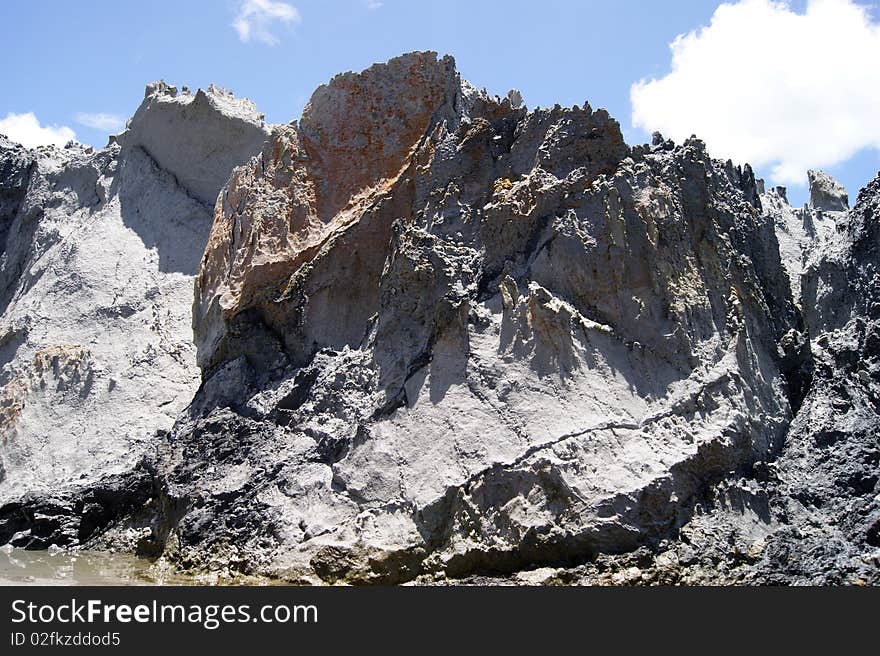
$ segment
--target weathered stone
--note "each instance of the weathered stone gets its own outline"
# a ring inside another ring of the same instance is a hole
[[[176,89],[162,82],[148,85],[144,100],[128,124],[127,128],[116,140],[126,149],[143,149],[161,169],[172,175],[179,186],[197,200],[212,208],[232,169],[260,150],[270,131],[253,103],[246,99],[235,98],[230,92],[212,86],[206,91],[199,89],[195,94],[185,93],[178,95]]]
[[[703,484],[777,451],[800,398],[801,326],[779,257],[773,223],[763,218],[752,172],[711,160],[697,138],[632,157],[615,121],[588,106],[524,111],[509,99],[494,99],[459,80],[450,60],[417,53],[335,80],[317,92],[300,125],[277,129],[260,158],[235,172],[216,209],[214,226],[197,284],[194,322],[206,384],[244,356],[255,374],[234,403],[204,404],[180,419],[158,469],[169,499],[200,499],[199,506],[176,519],[166,556],[179,562],[208,562],[221,551],[243,566],[297,580],[401,581],[427,572],[461,576],[470,572],[585,559],[598,552],[631,549],[677,531]]]
[[[845,211],[849,209],[848,195],[842,185],[829,175],[821,171],[809,170],[808,175],[810,194],[810,209],[826,211]]]
[[[143,103],[117,142],[98,152],[76,145],[26,150],[2,138],[0,146],[0,367],[0,506],[28,496],[65,493],[106,476],[131,471],[160,429],[168,429],[199,387],[199,377],[191,335],[192,285],[211,225],[210,206],[234,165],[246,161],[260,148],[267,131],[249,103],[215,91],[175,97],[166,84],[150,85]]]
[[[696,136],[678,145],[655,133],[652,144],[628,148],[614,119],[591,106],[526,110],[517,91],[493,98],[459,78],[451,58],[415,52],[358,73],[343,73],[315,92],[300,122],[267,129],[252,107],[215,88],[193,94],[154,84],[127,131],[105,151],[26,151],[0,141],[0,226],[13,248],[3,255],[5,362],[0,418],[7,470],[0,495],[0,540],[31,548],[79,544],[137,551],[184,569],[264,575],[297,582],[570,584],[877,583],[880,542],[877,423],[880,406],[880,295],[877,224],[880,178],[867,187],[850,213],[844,191],[824,174],[810,173],[811,205],[794,211],[781,187],[767,189],[748,167],[711,159]],[[202,378],[199,388],[183,299],[198,267],[191,320]],[[151,347],[144,357],[127,359],[105,345],[96,331],[110,331],[116,345]],[[58,453],[64,465],[24,457],[33,444]],[[84,436],[72,446],[59,438],[60,427],[74,424]],[[92,270],[77,253],[106,253]],[[113,459],[79,451],[79,445],[101,446]],[[204,206],[215,198],[213,225],[209,233]],[[92,238],[95,214],[110,228]],[[142,240],[120,252],[133,230]]]

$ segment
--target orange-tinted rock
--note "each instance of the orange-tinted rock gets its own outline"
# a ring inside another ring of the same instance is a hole
[[[298,126],[277,127],[260,156],[235,171],[215,209],[215,220],[196,285],[194,324],[200,364],[208,367],[226,354],[227,323],[246,309],[256,309],[270,328],[281,331],[296,353],[298,343],[340,346],[362,337],[365,320],[376,311],[379,275],[386,254],[393,220],[411,214],[402,174],[413,165],[436,120],[444,113],[451,118],[460,84],[451,58],[437,59],[436,53],[412,53],[357,73],[341,74],[315,92]],[[320,259],[331,250],[334,263],[328,275],[334,276],[336,289],[347,290],[349,298],[328,300],[322,295],[328,286],[320,284]],[[299,311],[316,316],[311,324],[289,316]],[[307,263],[314,274],[294,277]],[[321,324],[321,335],[310,334],[309,325]]]

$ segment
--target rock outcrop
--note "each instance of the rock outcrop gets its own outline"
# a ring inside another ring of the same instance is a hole
[[[790,260],[790,273],[797,269],[810,349],[811,384],[805,398],[791,424],[777,456],[707,487],[697,504],[694,516],[680,531],[655,546],[620,555],[604,555],[581,567],[543,569],[538,576],[520,579],[523,584],[776,584],[853,585],[880,584],[880,425],[880,397],[878,357],[878,247],[880,243],[880,180],[878,176],[862,191],[852,212],[789,208],[782,189],[771,190],[760,197],[766,213],[775,220],[784,258],[784,240],[803,225],[809,227],[799,238],[798,258]]]
[[[880,583],[880,380],[880,179],[880,174],[861,192],[851,213],[836,215],[835,228],[807,259],[803,281],[805,314],[811,336],[815,373],[807,401],[793,423],[777,466],[781,501],[779,514],[790,520],[770,557],[762,563],[762,576],[772,582],[851,583]]]
[[[3,416],[8,490],[27,467],[47,486],[0,506],[0,538],[36,547],[55,542],[134,550],[180,568],[271,576],[287,581],[380,583],[511,580],[517,583],[880,583],[877,416],[880,387],[877,256],[880,178],[863,191],[851,212],[844,190],[826,174],[810,172],[811,205],[792,210],[783,188],[766,190],[749,168],[711,159],[697,137],[677,145],[656,133],[651,145],[629,147],[608,112],[585,106],[526,109],[517,91],[498,99],[460,79],[452,58],[414,52],[363,71],[338,76],[315,92],[300,121],[266,129],[251,106],[217,90],[179,96],[164,84],[153,87],[125,134],[105,151],[30,152],[4,144],[0,164],[0,234],[16,235],[29,211],[70,226],[42,276],[9,276]],[[69,482],[15,445],[41,444],[27,426],[65,427],[79,421],[79,433],[117,459],[80,455],[70,443],[47,446],[70,451],[68,476],[86,473],[75,494],[52,495]],[[84,268],[76,253],[103,252],[122,237],[84,242],[93,229],[116,221],[131,227],[132,252],[104,258],[122,272],[113,277]],[[63,315],[71,331],[37,330],[14,313],[39,311],[42,302]],[[2,271],[30,271],[41,240],[27,252],[12,251]],[[59,178],[79,180],[95,169],[95,201],[80,184],[58,200]],[[131,310],[99,320],[93,313],[119,294]],[[113,352],[81,332],[114,331]],[[148,217],[105,208],[166,209]],[[210,228],[203,200],[217,198]],[[131,359],[122,346],[151,352]]]
[[[803,212],[790,207],[787,197],[787,191],[785,187],[774,187],[760,194],[761,209],[773,222],[779,246],[780,256],[788,276],[794,302],[799,305],[801,295],[800,290],[804,256],[812,239],[805,226],[805,220]]]
[[[148,86],[146,97],[125,131],[100,152],[74,144],[62,149],[50,147],[29,151],[4,139],[0,143],[0,364],[0,518],[36,500],[54,499],[55,506],[74,507],[78,491],[103,479],[131,472],[160,429],[168,429],[199,387],[199,376],[191,334],[192,283],[211,227],[211,206],[233,167],[258,152],[269,131],[250,103],[213,90],[178,97],[162,83]],[[39,526],[33,535],[20,517],[0,530],[3,543],[16,534],[15,544],[39,546],[51,541]],[[77,542],[77,526],[60,536],[55,542]]]
[[[604,551],[626,551],[662,538],[686,522],[704,484],[776,454],[805,388],[806,341],[777,249],[773,223],[761,213],[753,173],[710,160],[701,141],[629,149],[608,113],[584,107],[525,110],[461,83],[451,60],[418,53],[336,79],[316,92],[299,125],[277,129],[259,157],[235,172],[215,209],[214,226],[197,281],[194,323],[205,381],[191,408],[179,420],[157,467],[163,500],[157,536],[168,558],[186,564],[224,563],[293,580],[401,582],[425,574],[463,575],[485,569],[513,570],[545,562],[576,561]]]
[[[844,187],[830,176],[822,171],[810,170],[808,176],[810,191],[809,207],[814,210],[836,212],[846,212],[849,208],[848,196]]]
[[[810,201],[801,208],[792,208],[789,203],[786,188],[779,186],[763,191],[763,181],[759,181],[761,189],[760,201],[763,212],[773,220],[781,258],[788,274],[794,301],[800,307],[802,302],[801,280],[809,257],[816,261],[825,257],[829,248],[833,248],[838,223],[844,219],[848,206],[848,195],[841,184],[824,172],[810,170],[808,174]],[[805,311],[812,311],[811,306],[806,306]]]

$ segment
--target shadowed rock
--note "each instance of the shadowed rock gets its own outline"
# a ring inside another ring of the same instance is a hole
[[[811,172],[811,206],[792,210],[783,188],[766,189],[749,167],[712,159],[695,136],[678,145],[656,133],[650,145],[628,147],[609,113],[588,106],[526,109],[518,92],[495,98],[460,79],[451,58],[412,52],[359,73],[344,73],[316,90],[300,122],[266,129],[251,105],[219,90],[180,95],[163,83],[152,85],[128,132],[99,154],[76,148],[24,152],[0,141],[0,224],[7,233],[2,272],[8,306],[0,324],[0,431],[0,539],[36,549],[57,543],[126,548],[183,568],[268,575],[295,582],[433,582],[463,577],[472,581],[644,583],[878,583],[880,536],[878,465],[878,180],[864,190],[850,213],[844,191],[826,175]],[[206,204],[217,196],[209,238]]]

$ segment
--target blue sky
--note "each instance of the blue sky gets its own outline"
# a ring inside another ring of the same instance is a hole
[[[270,122],[285,122],[298,117],[313,89],[340,71],[361,69],[409,50],[428,49],[455,56],[462,76],[496,94],[519,87],[529,107],[590,102],[593,107],[605,107],[619,120],[630,144],[648,140],[650,124],[668,125],[674,132],[686,129],[675,123],[682,107],[698,107],[701,85],[699,66],[685,63],[674,77],[670,45],[676,37],[710,24],[720,3],[705,0],[521,1],[445,0],[437,3],[408,0],[213,0],[90,1],[34,0],[1,3],[0,24],[4,25],[4,64],[0,69],[0,118],[31,112],[42,126],[68,126],[82,142],[103,146],[113,118],[131,116],[142,98],[145,83],[159,79],[193,88],[213,82],[254,100]],[[819,166],[847,154],[845,161],[823,166],[844,182],[852,195],[880,169],[880,136],[857,134],[863,111],[832,122],[852,137],[845,153],[800,154],[788,169],[821,160]],[[760,7],[750,6],[725,23],[727,30],[743,30],[740,49],[728,53],[722,46],[724,26],[699,43],[692,58],[717,58],[721,67],[751,47],[748,17]],[[788,114],[773,119],[815,131],[803,136],[804,142],[823,138],[823,123],[829,111],[795,95]],[[708,143],[731,143],[734,150],[746,140],[728,126],[707,124]],[[724,88],[723,107],[754,105],[746,91],[753,86],[735,81],[742,91]],[[633,85],[642,80],[658,82],[640,97],[639,127],[634,126]],[[759,115],[745,133],[772,142],[780,127],[762,127]],[[783,19],[807,12],[808,0],[788,2]],[[840,87],[839,79],[816,80],[816,94]],[[873,48],[873,19],[866,13],[865,49]],[[805,192],[780,173],[789,185],[792,202],[802,202]],[[768,176],[777,170],[773,153],[757,173]],[[775,55],[765,50],[755,53],[756,70]],[[816,116],[791,119],[796,106],[806,106]],[[849,5],[852,0],[809,0],[813,4]],[[770,0],[742,0],[741,5],[766,5]],[[233,26],[242,16],[251,31]],[[858,100],[870,109],[873,95]],[[875,73],[865,69],[862,85]],[[682,99],[681,87],[696,95]],[[774,90],[763,86],[762,99]],[[771,108],[786,100],[770,99]],[[841,23],[841,32],[853,25]]]

